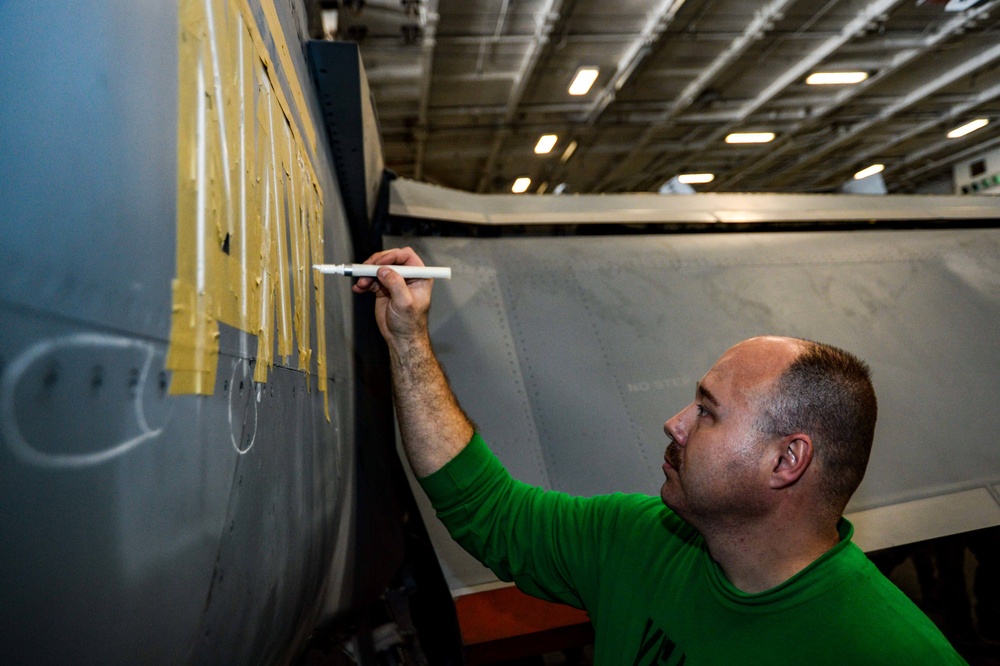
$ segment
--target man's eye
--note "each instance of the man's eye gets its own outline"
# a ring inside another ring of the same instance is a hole
[[[696,403],[697,414],[700,418],[700,416],[705,416],[709,415],[709,412],[705,409],[703,405],[701,404]]]

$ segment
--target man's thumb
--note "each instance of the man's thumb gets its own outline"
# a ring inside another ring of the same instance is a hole
[[[409,295],[405,279],[396,271],[386,265],[378,270],[377,277],[382,286],[388,291],[391,298],[403,305]]]

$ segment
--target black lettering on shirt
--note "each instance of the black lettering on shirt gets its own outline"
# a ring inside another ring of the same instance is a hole
[[[667,664],[677,648],[677,644],[669,638],[662,629],[655,627],[652,618],[648,618],[637,651],[633,666],[659,666]],[[686,660],[686,655],[680,651],[677,666],[682,666]]]
[[[648,618],[646,624],[640,646],[634,662],[632,666],[641,666],[642,658],[651,650],[653,646],[663,633],[661,629],[656,629],[655,633],[649,638],[650,629],[653,628],[653,622],[651,618]]]

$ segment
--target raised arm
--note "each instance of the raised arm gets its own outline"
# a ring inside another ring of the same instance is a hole
[[[428,328],[428,314],[433,280],[403,278],[397,273],[387,268],[379,271],[378,278],[360,278],[353,288],[356,293],[372,292],[376,295],[375,314],[379,328],[388,345],[390,355],[395,406],[404,448],[416,477],[428,476],[442,467],[462,450],[472,437],[473,425],[458,404],[432,348]],[[421,266],[425,265],[412,249],[404,248],[375,253],[365,264]]]

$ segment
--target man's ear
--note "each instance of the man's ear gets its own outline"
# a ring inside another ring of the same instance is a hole
[[[780,489],[793,485],[801,478],[810,465],[814,451],[811,437],[803,433],[796,433],[782,438],[778,446],[778,456],[771,474],[770,485],[772,489]]]

